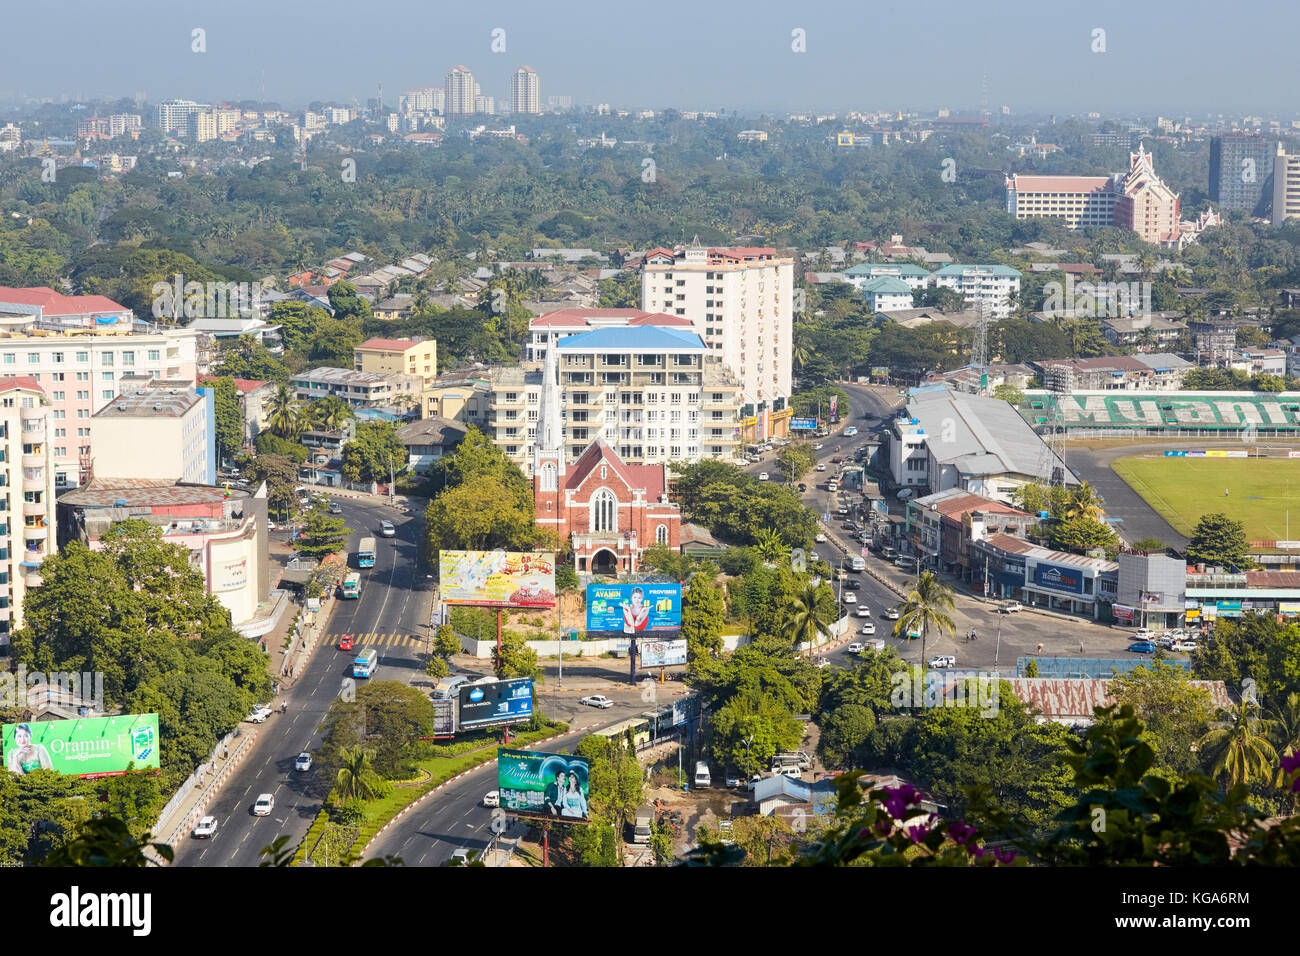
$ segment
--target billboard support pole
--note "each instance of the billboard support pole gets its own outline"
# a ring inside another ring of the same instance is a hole
[[[496,611],[496,668],[499,674],[502,669],[502,659],[501,655],[502,645],[502,612],[499,607]]]
[[[548,867],[549,849],[549,837],[550,821],[543,821],[543,868]]]

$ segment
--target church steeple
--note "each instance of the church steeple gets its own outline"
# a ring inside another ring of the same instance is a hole
[[[563,451],[563,427],[560,391],[558,377],[558,360],[556,356],[558,335],[549,341],[543,362],[542,383],[534,458],[534,474],[538,473],[542,464],[547,461],[555,463],[560,474],[564,474],[565,462]]]

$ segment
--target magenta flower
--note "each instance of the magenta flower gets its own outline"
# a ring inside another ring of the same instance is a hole
[[[929,827],[919,825],[908,827],[906,832],[913,842],[919,844],[923,842],[930,832]]]
[[[980,859],[988,852],[982,847],[973,843],[967,846],[968,852],[976,859]]]
[[[994,858],[997,862],[1004,865],[1009,864],[1017,857],[1017,853],[1012,849],[993,849]]]
[[[948,831],[949,836],[958,844],[965,844],[967,840],[976,835],[976,829],[961,822],[955,822],[949,826]]]

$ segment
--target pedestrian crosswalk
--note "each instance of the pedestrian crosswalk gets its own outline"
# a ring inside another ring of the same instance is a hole
[[[425,637],[421,635],[394,633],[355,633],[351,635],[353,639],[354,647],[368,646],[399,647],[409,647],[420,646],[425,643]],[[333,633],[326,636],[325,643],[329,646],[337,646],[345,635],[344,633]]]

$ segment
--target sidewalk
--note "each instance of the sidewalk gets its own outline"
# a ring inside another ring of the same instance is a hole
[[[154,840],[175,847],[181,841],[185,840],[234,770],[242,763],[255,748],[258,733],[241,725],[239,734],[225,749],[227,755],[223,757],[220,746],[213,760],[204,765],[205,772],[182,785],[189,788],[186,797],[154,825]],[[145,854],[157,864],[162,865],[162,859],[151,850]]]

